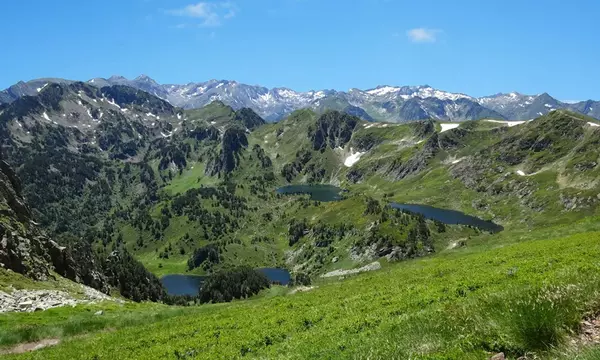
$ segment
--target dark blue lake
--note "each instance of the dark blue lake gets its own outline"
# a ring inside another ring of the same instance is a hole
[[[187,295],[194,296],[198,295],[199,289],[206,276],[175,274],[166,275],[161,278],[161,282],[169,295]],[[284,285],[286,285],[290,282],[291,277],[288,271],[284,269],[269,268],[256,269],[261,272],[273,283]]]
[[[421,214],[426,218],[439,221],[446,224],[453,225],[451,224],[469,225],[492,233],[496,233],[504,230],[503,226],[473,216],[467,215],[461,212],[453,210],[442,209],[424,205],[391,203],[390,205],[394,208],[411,212]]]
[[[286,195],[303,194],[309,194],[311,200],[326,202],[337,201],[341,200],[340,192],[343,190],[333,185],[317,184],[298,184],[296,185],[290,185],[281,187],[277,189],[277,193]]]
[[[290,273],[284,269],[273,268],[262,268],[257,270],[261,272],[273,283],[277,283],[283,285],[288,285],[291,279]]]
[[[170,275],[166,275],[161,278],[161,281],[163,286],[169,295],[189,295],[194,296],[198,294],[200,286],[202,283],[205,277],[196,275],[189,275],[174,274]]]

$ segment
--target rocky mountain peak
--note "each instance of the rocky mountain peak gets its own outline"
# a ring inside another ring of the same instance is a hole
[[[349,111],[365,120],[372,121],[402,122],[429,118],[450,121],[462,121],[488,117],[515,120],[526,120],[545,114],[553,109],[567,109],[600,118],[600,106],[577,103],[573,104],[560,102],[547,94],[528,95],[517,92],[502,93],[476,98],[465,94],[440,90],[427,84],[414,86],[402,86],[382,85],[366,90],[352,88],[346,92],[333,90],[314,90],[301,92],[285,87],[270,88],[245,84],[230,80],[211,79],[205,82],[161,85],[147,75],[141,75],[132,80],[114,74],[108,79],[96,78],[89,81],[90,84],[100,88],[113,85],[123,85],[142,90],[184,109],[193,109],[200,108],[216,100],[221,101],[234,109],[251,108],[261,117],[269,121],[279,121],[298,109],[311,108],[320,112],[327,110]],[[50,78],[18,83],[0,93],[0,103],[9,103],[22,96],[28,95],[32,96],[49,83],[59,82],[73,83],[67,80]]]
[[[120,75],[113,75],[109,78],[107,79],[110,81],[127,81],[127,78],[124,77]]]
[[[144,74],[141,74],[132,81],[143,82],[145,82],[154,85],[158,85],[158,84],[155,80]]]

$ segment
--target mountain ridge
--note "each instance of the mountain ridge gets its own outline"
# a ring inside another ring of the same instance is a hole
[[[328,89],[299,92],[286,87],[269,88],[258,85],[250,85],[231,80],[221,80],[213,79],[203,82],[190,82],[186,84],[160,84],[147,75],[141,75],[131,80],[119,75],[114,75],[108,78],[94,78],[87,81],[91,85],[102,88],[106,86],[123,85],[145,91],[162,99],[169,101],[172,105],[186,109],[200,108],[216,100],[222,101],[236,110],[243,108],[251,108],[260,116],[270,122],[281,120],[294,111],[303,108],[312,108],[320,111],[329,110],[346,111],[368,121],[405,122],[430,118],[447,121],[462,121],[489,118],[503,120],[528,120],[548,113],[553,110],[566,109],[600,119],[600,101],[588,100],[575,103],[562,102],[545,93],[534,95],[527,95],[516,92],[502,93],[480,97],[473,97],[463,93],[456,93],[439,90],[428,85],[408,86],[381,85],[365,90],[352,88],[347,91],[341,91]],[[50,82],[70,84],[76,81],[51,78],[42,78],[16,84],[0,92],[0,103],[11,102],[24,95],[34,95]]]

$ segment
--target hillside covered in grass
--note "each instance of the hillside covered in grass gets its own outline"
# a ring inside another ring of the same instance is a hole
[[[560,110],[530,121],[481,120],[453,124],[430,120],[401,124],[367,122],[346,112],[299,110],[277,123],[267,123],[250,109],[235,110],[218,101],[194,110],[177,109],[150,94],[120,86],[98,89],[78,83],[51,86],[34,96],[22,98],[0,109],[0,139],[5,165],[0,212],[0,228],[10,241],[0,245],[4,268],[0,270],[0,288],[9,295],[18,290],[56,290],[77,293],[75,281],[141,304],[96,303],[38,313],[0,315],[0,351],[13,353],[11,346],[48,339],[60,343],[55,347],[19,356],[35,358],[173,358],[371,358],[484,359],[503,351],[510,359],[523,356],[564,359],[594,348],[581,338],[581,321],[598,313],[598,267],[600,128],[594,119]],[[209,275],[204,299],[168,297],[158,278],[170,274]],[[391,203],[433,206],[440,210],[454,210],[494,225],[493,230],[393,209]],[[280,187],[296,185],[324,185],[336,191],[335,201],[317,201],[307,194],[281,194]],[[259,267],[289,270],[294,281],[291,287],[273,286],[253,271]],[[227,304],[197,304],[243,298]],[[168,307],[160,302],[194,306]]]
[[[179,314],[146,319],[146,323],[133,326],[116,325],[112,332],[101,332],[104,320],[86,336],[70,338],[69,332],[62,333],[66,342],[56,347],[10,358],[63,359],[114,358],[116,353],[120,358],[143,359],[154,358],[187,359],[278,358],[295,359],[318,358],[357,358],[486,359],[498,352],[503,352],[510,358],[536,353],[542,358],[573,359],[577,350],[570,341],[582,318],[598,310],[598,282],[600,271],[597,260],[600,253],[597,231],[562,238],[538,240],[490,249],[486,251],[459,249],[437,257],[398,263],[379,271],[340,281],[323,282],[311,291],[287,295],[269,290],[262,298],[223,305],[211,305],[180,310]],[[53,315],[19,315],[18,320],[35,334],[43,333],[47,319]],[[107,314],[136,311],[144,317],[145,307],[136,309],[108,309]],[[61,315],[85,322],[85,316],[76,311]]]
[[[99,90],[79,83],[49,87],[36,96],[22,98],[1,112],[5,155],[23,181],[23,192],[41,226],[60,244],[85,243],[104,259],[119,248],[129,252],[155,275],[192,272],[202,275],[237,266],[289,268],[318,275],[330,270],[359,266],[394,251],[402,259],[431,254],[457,242],[486,240],[489,235],[476,229],[453,226],[438,232],[439,225],[406,214],[398,219],[387,207],[391,202],[428,205],[460,211],[501,225],[509,232],[534,230],[556,222],[567,223],[595,214],[598,205],[597,186],[598,155],[595,146],[600,136],[594,119],[559,110],[529,122],[486,120],[451,123],[422,121],[405,124],[371,123],[342,112],[299,110],[277,124],[268,124],[250,109],[235,110],[218,101],[199,109],[182,111],[147,93],[118,86]],[[330,203],[311,202],[304,197],[278,195],[275,189],[288,184],[332,184],[344,189],[341,201]]]

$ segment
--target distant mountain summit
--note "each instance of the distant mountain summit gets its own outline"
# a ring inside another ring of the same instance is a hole
[[[600,102],[590,100],[573,104],[562,102],[545,93],[538,95],[526,95],[515,92],[476,98],[466,94],[443,91],[427,85],[413,86],[399,86],[381,85],[371,89],[364,90],[353,88],[346,92],[333,90],[315,90],[300,92],[287,88],[269,88],[226,80],[210,80],[205,82],[182,84],[160,84],[147,75],[141,75],[131,80],[119,75],[114,75],[108,78],[95,78],[88,81],[90,85],[101,88],[106,86],[121,85],[132,87],[149,93],[169,102],[174,106],[186,109],[199,108],[218,100],[236,110],[250,108],[267,121],[279,121],[295,110],[303,108],[311,108],[318,111],[333,110],[343,111],[370,121],[403,122],[430,118],[447,121],[461,121],[485,118],[515,120],[528,120],[548,113],[553,110],[566,109],[600,119]],[[33,96],[48,83],[72,84],[71,80],[47,78],[18,83],[0,93],[0,103],[9,103],[25,95]]]

